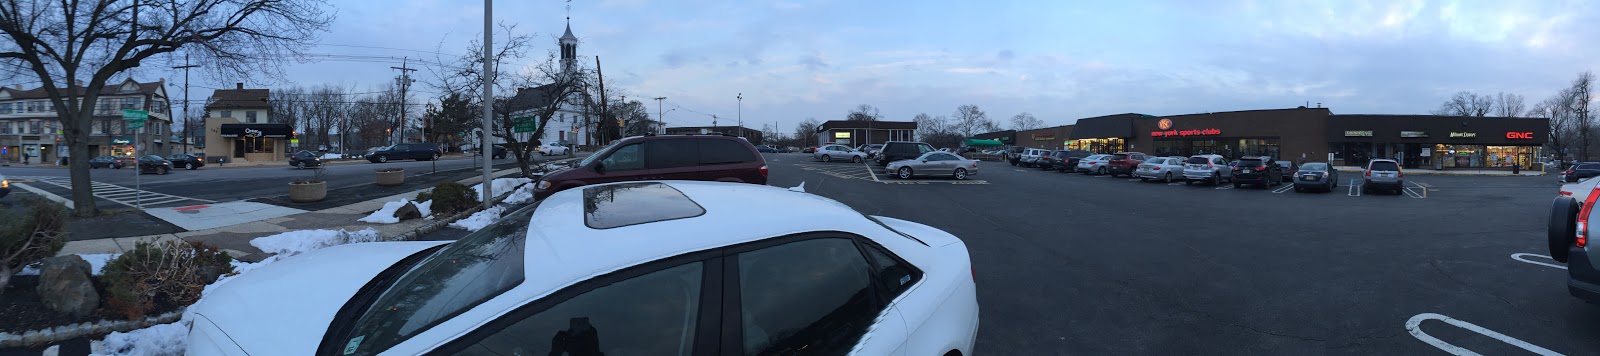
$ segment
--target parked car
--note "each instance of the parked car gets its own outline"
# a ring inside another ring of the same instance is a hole
[[[813,154],[814,159],[825,162],[831,162],[835,160],[845,160],[856,163],[863,163],[867,158],[867,154],[844,145],[827,145],[817,149]]]
[[[860,146],[855,149],[864,153],[865,153],[869,159],[875,157],[878,152],[883,148],[884,144],[866,144]]]
[[[1164,182],[1171,182],[1175,179],[1186,179],[1183,177],[1184,163],[1185,159],[1182,157],[1153,157],[1146,160],[1142,163],[1138,165],[1138,167],[1131,175],[1145,181],[1158,179]]]
[[[714,355],[730,344],[741,354],[971,355],[980,319],[970,253],[960,238],[933,227],[888,217],[867,216],[828,198],[767,186],[704,182],[630,182],[592,186],[551,196],[545,203],[529,205],[457,241],[404,241],[346,244],[307,252],[237,276],[189,308],[196,319],[187,335],[189,354],[379,355],[458,354],[539,355]],[[739,226],[743,228],[706,230],[705,226]],[[792,219],[796,211],[818,219]]]
[[[929,152],[917,158],[897,161],[889,163],[886,167],[886,172],[892,172],[896,178],[908,179],[918,176],[936,176],[949,177],[962,181],[971,175],[976,174],[978,170],[977,161],[964,158],[948,152]]]
[[[1079,150],[1063,150],[1053,152],[1050,169],[1054,169],[1060,172],[1073,172],[1080,161],[1084,158],[1092,155],[1091,152]]]
[[[1312,162],[1303,164],[1297,169],[1292,177],[1295,191],[1300,192],[1314,190],[1331,191],[1338,187],[1338,171],[1329,164],[1322,162]]]
[[[99,156],[90,160],[89,163],[91,169],[105,168],[120,169],[125,167],[126,163],[124,158],[109,156]]]
[[[0,174],[0,198],[2,198],[9,194],[11,190],[10,181],[2,174]]]
[[[1092,174],[1104,175],[1109,173],[1107,165],[1111,155],[1107,154],[1097,154],[1085,157],[1080,160],[1074,171]]]
[[[537,147],[536,151],[546,156],[553,155],[566,155],[570,154],[570,148],[561,143],[547,143]]]
[[[1293,163],[1293,162],[1285,160],[1279,160],[1275,161],[1282,170],[1282,174],[1284,178],[1292,180],[1298,170],[1298,166]]]
[[[1108,160],[1106,166],[1109,173],[1114,177],[1121,175],[1127,175],[1132,176],[1132,172],[1136,170],[1139,164],[1143,163],[1148,158],[1146,154],[1138,152],[1119,152],[1111,155]]]
[[[1600,176],[1600,162],[1584,162],[1572,166],[1561,174],[1561,181],[1568,183],[1581,181],[1591,177]]]
[[[174,168],[182,168],[190,170],[194,170],[203,167],[205,163],[203,158],[195,155],[179,153],[180,154],[172,154],[165,158],[172,162]]]
[[[1041,158],[1050,154],[1050,150],[1031,148],[1027,148],[1019,155],[1019,166],[1026,167],[1037,167],[1043,165],[1040,161]]]
[[[1374,159],[1369,161],[1364,173],[1364,183],[1361,190],[1365,193],[1375,190],[1387,190],[1392,191],[1395,195],[1401,194],[1404,188],[1403,179],[1404,175],[1397,161],[1389,159]]]
[[[1283,172],[1276,162],[1267,157],[1241,157],[1233,168],[1233,174],[1232,181],[1235,188],[1248,184],[1259,184],[1262,188],[1283,184]]]
[[[799,147],[790,146],[786,146],[788,147],[784,147],[780,148],[779,153],[791,153],[799,151]]]
[[[442,154],[438,145],[433,143],[404,143],[376,149],[366,155],[365,158],[372,163],[383,163],[391,160],[404,159],[412,159],[420,161],[438,159]]]
[[[1027,148],[1020,146],[1007,146],[1004,150],[1005,159],[1013,166],[1018,166],[1020,163],[1021,154]]]
[[[317,167],[324,165],[320,156],[313,152],[305,150],[301,150],[294,153],[289,156],[289,165],[293,167],[304,169],[304,168]]]
[[[777,149],[773,147],[765,145],[756,146],[758,152],[765,153],[777,153]]]
[[[156,155],[147,155],[138,158],[137,164],[140,174],[147,173],[153,173],[163,175],[169,173],[172,168],[172,163],[163,157]]]
[[[818,148],[819,147],[813,146],[809,146],[801,150],[801,153],[814,153]]]
[[[542,199],[556,192],[582,186],[614,182],[645,180],[688,180],[738,182],[765,185],[768,178],[768,167],[764,159],[750,143],[739,137],[715,135],[660,135],[627,137],[599,150],[570,167],[550,172],[535,183],[535,197]]]
[[[921,142],[899,141],[890,141],[885,143],[882,149],[873,157],[877,164],[881,166],[887,166],[888,163],[899,160],[910,159],[921,157],[923,154],[934,151],[933,147],[926,143]]]
[[[1040,156],[1035,162],[1035,166],[1045,170],[1056,169],[1060,164],[1060,162],[1066,158],[1067,151],[1062,150],[1058,151],[1051,151],[1047,150],[1044,155]]]
[[[1183,173],[1186,180],[1184,184],[1189,185],[1199,181],[1207,182],[1213,185],[1220,185],[1224,180],[1232,182],[1232,164],[1220,155],[1210,154],[1206,155],[1192,155],[1185,162],[1185,167]]]

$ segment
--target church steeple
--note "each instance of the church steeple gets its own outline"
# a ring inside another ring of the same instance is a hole
[[[564,72],[570,72],[576,67],[576,51],[578,43],[578,38],[574,36],[570,27],[570,15],[567,19],[567,24],[565,32],[563,36],[559,38],[559,45],[561,52],[561,63]]]

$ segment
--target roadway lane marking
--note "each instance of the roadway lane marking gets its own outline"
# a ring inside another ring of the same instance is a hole
[[[1560,265],[1530,260],[1523,258],[1529,256],[1553,260],[1550,256],[1530,253],[1515,253],[1510,255],[1510,258],[1517,261],[1532,264],[1539,265],[1566,270],[1568,269],[1568,267]]]
[[[1403,191],[1409,196],[1420,199],[1426,198],[1428,187],[1417,183],[1418,182],[1407,182],[1416,186],[1415,188],[1411,187],[1404,187]]]
[[[1291,183],[1287,184],[1284,184],[1284,186],[1276,189],[1271,192],[1275,194],[1280,194],[1285,192],[1294,188],[1294,185]]]
[[[60,196],[26,184],[20,183],[13,183],[13,185],[25,190],[44,197],[48,199],[62,204],[71,209],[75,209],[73,202]]]
[[[1357,197],[1361,196],[1361,188],[1360,190],[1361,185],[1356,182],[1358,181],[1353,178],[1348,186],[1349,188],[1349,193],[1346,195],[1349,196]]]
[[[1494,331],[1483,328],[1474,324],[1434,313],[1423,313],[1412,317],[1404,324],[1409,333],[1419,340],[1453,355],[1480,355],[1480,354],[1464,348],[1450,344],[1423,332],[1419,327],[1422,322],[1428,320],[1437,320],[1496,339],[1539,355],[1561,355],[1561,354]]]
[[[1220,190],[1234,189],[1234,186],[1230,184],[1228,185],[1223,185],[1219,184],[1218,186],[1213,189]]]
[[[1168,183],[1167,185],[1171,186],[1184,185],[1187,183],[1180,182],[1176,182],[1174,183]],[[1192,184],[1191,182],[1190,184]]]

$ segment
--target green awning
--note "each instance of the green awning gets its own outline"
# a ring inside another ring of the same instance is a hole
[[[967,139],[965,145],[970,147],[971,146],[1002,146],[1004,145],[1001,141],[997,140],[987,139]]]

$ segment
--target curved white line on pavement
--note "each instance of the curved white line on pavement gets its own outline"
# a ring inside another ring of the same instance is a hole
[[[1569,267],[1553,264],[1529,260],[1522,258],[1524,256],[1532,256],[1554,260],[1549,256],[1530,253],[1515,253],[1510,255],[1511,258],[1518,261],[1532,264],[1546,266],[1565,270]]]
[[[1423,313],[1411,317],[1406,323],[1406,329],[1416,338],[1448,353],[1455,355],[1481,355],[1481,354],[1445,342],[1421,331],[1420,324],[1426,320],[1439,320],[1458,327],[1484,335],[1537,354],[1549,356],[1561,354],[1488,329],[1483,328],[1474,324],[1434,313]]]

